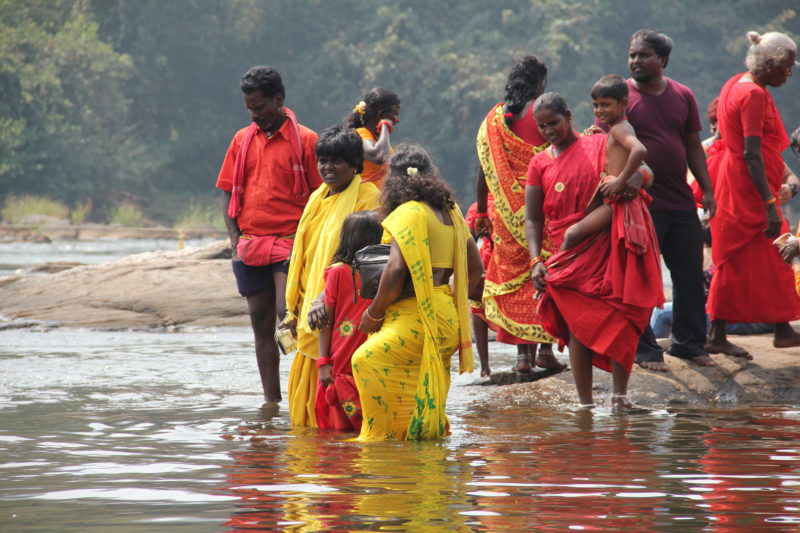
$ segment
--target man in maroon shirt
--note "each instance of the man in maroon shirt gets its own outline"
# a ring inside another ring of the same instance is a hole
[[[716,208],[699,134],[702,128],[695,98],[690,88],[664,76],[673,42],[668,36],[653,30],[638,30],[630,39],[628,65],[632,78],[628,80],[629,90],[628,120],[634,127],[638,138],[648,150],[646,162],[654,172],[654,183],[648,191],[653,198],[650,209],[664,260],[670,272],[673,285],[673,313],[672,344],[667,352],[671,355],[690,360],[705,366],[715,365],[703,347],[706,341],[706,321],[702,263],[702,231],[690,187],[686,179],[687,163],[703,192],[703,205],[710,219]],[[637,347],[636,362],[647,369],[667,371],[662,351],[648,325]]]

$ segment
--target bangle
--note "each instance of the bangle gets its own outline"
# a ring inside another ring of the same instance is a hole
[[[489,214],[484,212],[480,213],[475,213],[475,218],[489,218]]]
[[[317,363],[317,367],[319,367],[323,366],[327,364],[331,364],[331,358],[328,356],[319,356],[316,362]]]
[[[375,322],[379,322],[385,319],[385,314],[379,318],[376,318],[371,315],[368,307],[365,311],[365,313],[369,319]]]
[[[775,204],[776,202],[777,201],[775,196],[773,196],[769,198],[769,199],[765,201],[765,205],[769,206],[767,205]]]
[[[544,261],[544,258],[540,255],[530,260],[530,268],[532,269],[535,265],[540,263]]]
[[[378,129],[379,129],[385,124],[388,128],[390,135],[393,131],[393,127],[394,127],[393,123],[389,120],[386,119],[382,119],[378,124]]]

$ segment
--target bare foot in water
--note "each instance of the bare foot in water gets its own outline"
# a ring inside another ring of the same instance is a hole
[[[633,408],[633,404],[628,400],[626,395],[621,395],[615,394],[612,395],[611,404],[612,412],[617,413],[622,413],[629,412]]]
[[[773,343],[774,348],[783,348],[800,346],[800,334],[796,331],[787,323],[777,323],[775,326],[775,333]]]
[[[723,354],[742,358],[748,360],[753,360],[753,356],[745,349],[726,340],[722,341],[710,342],[704,345],[704,349],[708,352],[712,354],[722,353]]]
[[[656,371],[663,372],[668,372],[667,364],[663,361],[643,361],[636,363],[643,369]]]

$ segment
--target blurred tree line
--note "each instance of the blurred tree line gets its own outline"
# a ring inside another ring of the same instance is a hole
[[[727,1],[501,0],[490,5],[476,0],[335,0],[173,0],[0,0],[0,200],[10,194],[39,194],[73,205],[92,200],[94,220],[103,219],[111,206],[129,201],[142,207],[150,217],[166,222],[191,201],[212,199],[217,172],[232,134],[248,122],[238,87],[240,76],[253,64],[269,64],[281,71],[287,90],[287,105],[295,110],[301,121],[317,131],[342,120],[367,89],[379,85],[395,90],[403,100],[402,121],[394,137],[424,143],[464,203],[472,201],[477,165],[473,141],[479,124],[491,106],[502,98],[505,76],[513,56],[535,52],[546,60],[550,71],[548,87],[567,96],[579,127],[592,122],[589,88],[595,80],[606,73],[626,74],[627,40],[634,30],[650,26],[668,33],[676,42],[666,74],[693,88],[702,112],[730,76],[743,69],[747,30],[777,30],[800,36],[800,21],[786,0],[731,0]],[[797,79],[773,93],[788,129],[800,125]]]

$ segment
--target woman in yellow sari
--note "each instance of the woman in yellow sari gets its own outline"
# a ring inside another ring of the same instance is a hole
[[[360,330],[368,334],[376,332],[353,354],[352,367],[362,404],[363,421],[359,440],[368,441],[391,439],[419,440],[441,438],[449,433],[449,424],[444,410],[450,383],[450,359],[455,350],[460,350],[459,372],[472,372],[473,364],[468,297],[479,295],[483,269],[479,252],[470,235],[462,215],[452,198],[452,191],[441,179],[428,154],[416,144],[399,147],[390,162],[390,171],[383,190],[384,242],[391,242],[391,251],[374,300],[362,317]],[[406,282],[413,284],[414,296],[398,299]],[[453,289],[448,283],[454,274]]]
[[[291,423],[297,426],[316,426],[314,410],[318,373],[316,362],[318,355],[318,331],[312,328],[308,320],[308,314],[314,300],[321,296],[324,288],[324,270],[330,263],[339,241],[341,227],[346,216],[356,211],[376,209],[379,205],[380,192],[373,184],[363,183],[359,174],[363,167],[363,149],[360,137],[353,131],[341,126],[333,126],[320,135],[315,148],[322,185],[311,195],[300,220],[292,251],[286,289],[287,321],[283,326],[297,331],[297,351],[290,371],[288,393]]]

